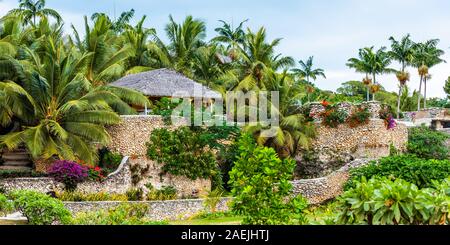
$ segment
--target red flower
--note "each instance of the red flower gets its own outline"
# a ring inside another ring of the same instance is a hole
[[[97,166],[97,167],[94,168],[95,171],[101,171],[101,168]]]
[[[320,103],[325,107],[327,107],[331,104],[325,100],[324,100]]]

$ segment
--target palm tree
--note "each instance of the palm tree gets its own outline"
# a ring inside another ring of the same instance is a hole
[[[429,78],[429,70],[431,67],[446,61],[440,58],[444,53],[444,51],[437,48],[437,44],[439,43],[439,39],[432,39],[422,43],[417,43],[413,46],[413,50],[412,63],[418,70],[420,76],[419,93],[417,106],[417,110],[420,111],[421,92],[422,88],[422,81],[424,84],[424,108],[426,108],[426,83]]]
[[[123,32],[129,25],[130,20],[134,17],[135,11],[134,9],[130,9],[132,10],[122,12],[118,19],[116,20],[111,20],[107,14],[103,13],[96,13],[92,14],[91,19],[91,20],[95,21],[99,18],[102,17],[106,18],[110,22],[112,23],[111,28],[114,32],[119,33]]]
[[[372,74],[372,67],[370,63],[370,58],[371,60],[370,54],[367,49],[360,49],[359,51],[358,58],[350,58],[347,63],[346,65],[350,68],[352,68],[356,70],[356,72],[364,73],[365,74],[365,78],[363,80],[364,85],[366,85],[367,90],[366,100],[369,101],[370,99],[370,94],[369,87],[372,83],[372,79],[369,78],[369,74]]]
[[[182,24],[177,24],[174,20],[172,16],[169,16],[170,22],[165,26],[165,31],[170,43],[166,46],[156,35],[154,38],[154,42],[149,45],[149,50],[156,58],[160,60],[160,65],[164,67],[171,67],[181,72],[190,77],[193,77],[192,68],[194,61],[195,52],[201,47],[204,46],[204,39],[206,35],[206,27],[203,21],[195,19],[191,16],[187,16]]]
[[[410,36],[409,34],[405,36],[399,41],[395,40],[395,38],[390,36],[389,40],[391,41],[391,49],[388,53],[392,59],[398,61],[401,66],[400,70],[396,75],[399,82],[399,90],[397,102],[397,116],[398,120],[400,117],[401,101],[401,97],[403,88],[406,84],[410,77],[409,73],[405,71],[407,65],[411,64],[413,53],[413,47],[414,43],[410,40]]]
[[[93,90],[103,93],[106,97],[116,98],[108,101],[116,112],[123,114],[136,114],[135,110],[127,104],[143,106],[150,104],[149,100],[139,92],[129,89],[109,86],[108,83],[122,76],[124,72],[125,61],[132,55],[132,49],[129,44],[125,45],[120,45],[117,43],[116,36],[111,29],[111,24],[104,15],[97,18],[92,30],[85,15],[85,39],[82,41],[79,37],[77,30],[72,26],[75,34],[76,46],[82,54],[90,53],[85,62],[85,69],[82,71],[85,77],[90,83]]]
[[[245,42],[242,48],[238,46],[240,62],[238,69],[239,75],[235,76],[239,78],[237,83],[235,84],[234,89],[237,90],[265,89],[267,74],[280,69],[285,69],[294,65],[294,60],[290,57],[284,57],[279,54],[275,54],[275,47],[279,45],[282,39],[276,39],[269,43],[266,39],[266,30],[262,27],[255,33],[248,29]]]
[[[6,105],[13,108],[20,104],[32,111],[26,114],[32,118],[24,117],[24,113],[17,113],[16,109],[12,109],[13,115],[21,119],[22,124],[19,130],[7,134],[0,137],[0,144],[12,150],[24,144],[35,159],[48,159],[55,155],[63,159],[74,160],[80,159],[92,165],[96,159],[96,144],[104,145],[109,143],[109,136],[103,126],[118,123],[120,119],[96,92],[90,92],[89,85],[83,77],[78,75],[84,67],[84,63],[91,54],[79,56],[71,52],[66,54],[62,47],[51,43],[48,46],[58,47],[54,50],[48,49],[46,56],[37,70],[32,70],[22,85],[9,81],[0,82],[0,91],[21,100],[7,100]],[[32,50],[29,55],[35,59],[40,59]]]
[[[373,91],[373,95],[372,100],[375,100],[375,94],[378,89],[380,85],[377,83],[376,76],[387,73],[391,73],[396,71],[387,67],[391,64],[391,59],[386,51],[386,47],[382,47],[375,51],[373,47],[367,47],[359,50],[359,58],[352,58],[348,60],[347,66],[354,68],[361,73],[362,71],[366,72],[366,78],[368,77],[368,73],[372,75],[372,79],[373,85],[372,84]]]
[[[34,27],[36,24],[36,18],[41,18],[49,16],[55,18],[59,24],[62,20],[62,19],[58,12],[52,9],[45,8],[46,0],[35,0],[37,1],[29,0],[19,0],[19,8],[9,11],[8,15],[16,16],[20,16],[22,18],[25,25],[31,23]]]
[[[215,37],[210,41],[214,42],[223,43],[228,44],[229,55],[233,60],[237,58],[236,56],[236,52],[237,52],[236,48],[238,45],[242,46],[245,42],[245,32],[243,29],[243,24],[249,20],[247,19],[243,21],[237,26],[237,27],[233,29],[233,26],[226,22],[222,20],[218,20],[222,23],[222,27],[219,27],[214,30],[219,34],[219,35]]]
[[[279,109],[272,107],[271,110],[276,110],[280,120],[280,126],[266,126],[260,123],[256,125],[250,125],[245,128],[246,131],[253,134],[258,144],[275,148],[281,157],[295,157],[300,149],[308,149],[316,133],[313,123],[308,122],[304,117],[297,109],[296,103],[299,99],[300,94],[299,87],[294,85],[294,81],[285,70],[282,74],[274,73],[269,74],[270,85],[268,85],[268,89],[272,91],[279,91]]]
[[[137,73],[150,70],[150,66],[152,65],[152,59],[147,46],[149,38],[157,33],[153,28],[150,29],[142,27],[147,16],[144,15],[141,20],[137,23],[135,27],[128,26],[123,34],[125,38],[124,45],[129,44],[131,47],[131,54],[127,61],[128,70],[126,73],[128,74],[133,73]]]
[[[310,56],[307,60],[306,62],[302,60],[299,61],[300,67],[301,68],[298,68],[292,69],[293,73],[297,76],[303,79],[307,79],[306,80],[310,85],[310,79],[313,79],[314,81],[319,77],[327,78],[326,77],[323,69],[319,68],[315,69],[313,69],[313,61],[314,57]]]

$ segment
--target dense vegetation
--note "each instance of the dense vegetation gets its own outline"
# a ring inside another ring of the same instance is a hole
[[[369,179],[373,177],[386,177],[392,179],[402,179],[414,184],[420,188],[430,187],[433,185],[433,181],[440,181],[450,176],[450,160],[440,160],[432,159],[428,160],[419,158],[413,155],[399,155],[397,156],[392,156],[383,158],[366,166],[352,170],[350,179],[346,185],[346,190],[354,186],[363,177]]]
[[[411,128],[408,134],[408,139],[407,150],[411,153],[423,158],[428,159],[450,159],[450,154],[448,146],[447,147],[446,142],[450,137],[449,135],[443,132],[436,131],[424,126],[421,127]]]
[[[315,67],[313,57],[298,62],[297,68],[292,57],[277,54],[276,49],[282,39],[268,40],[264,27],[254,30],[245,27],[245,21],[235,28],[223,21],[216,29],[217,35],[206,41],[206,23],[189,15],[182,23],[176,23],[171,16],[163,34],[146,25],[146,15],[139,19],[135,25],[130,24],[134,16],[134,10],[122,13],[116,21],[103,13],[97,13],[89,17],[85,16],[84,37],[72,25],[72,33],[63,33],[64,20],[56,11],[45,7],[45,1],[19,0],[19,8],[12,10],[0,19],[0,133],[0,145],[13,149],[24,146],[30,151],[35,159],[47,159],[52,156],[68,160],[81,160],[92,165],[96,163],[98,156],[93,143],[105,145],[110,140],[103,127],[119,122],[118,114],[134,114],[134,109],[128,105],[142,106],[151,104],[146,98],[136,91],[109,86],[109,83],[125,75],[164,67],[174,69],[222,93],[229,91],[271,90],[280,92],[280,127],[275,130],[275,136],[268,137],[264,127],[260,125],[247,129],[254,134],[259,144],[275,148],[281,157],[294,156],[299,148],[307,148],[314,131],[298,110],[299,105],[312,101],[327,100],[331,102],[368,100],[376,98],[396,109],[397,115],[401,111],[410,111],[427,103],[426,89],[430,68],[442,62],[443,51],[438,48],[438,40],[434,39],[424,42],[413,42],[408,34],[400,40],[390,37],[391,49],[361,48],[357,58],[349,59],[348,66],[365,75],[363,81],[351,81],[344,83],[337,93],[319,90],[313,83],[319,77],[326,77],[323,69]],[[400,86],[399,94],[386,92],[377,78],[382,73],[396,73]],[[408,67],[417,68],[421,78],[421,85],[418,91],[412,94],[406,83],[409,79]],[[399,71],[388,67],[395,60],[401,65]],[[156,113],[165,115],[166,110],[156,110]],[[169,42],[163,42],[161,36],[165,34]],[[425,99],[421,97],[423,83]],[[441,102],[429,100],[437,105]]]
[[[306,222],[303,214],[303,210],[307,205],[307,201],[300,195],[292,198],[292,185],[289,181],[293,179],[293,173],[296,163],[292,160],[286,159],[281,161],[273,149],[265,147],[257,146],[251,136],[244,134],[239,141],[240,154],[230,174],[230,184],[232,187],[231,193],[235,198],[232,202],[232,208],[235,213],[243,217],[243,224],[258,225],[301,224]]]

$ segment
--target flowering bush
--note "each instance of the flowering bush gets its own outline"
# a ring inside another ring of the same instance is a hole
[[[324,111],[320,113],[320,117],[322,117],[322,120],[323,124],[329,127],[335,128],[340,124],[341,124],[345,122],[348,115],[344,110],[340,109],[336,106],[331,106],[327,101],[323,101],[322,104],[325,108],[325,111]]]
[[[102,181],[105,179],[104,171],[103,169],[99,167],[85,166],[87,169],[88,178],[89,180],[101,182]]]
[[[384,105],[383,105],[379,113],[380,118],[384,120],[385,124],[387,129],[391,129],[395,128],[397,124],[393,116],[392,110],[390,106]]]
[[[347,119],[347,122],[351,128],[354,128],[360,125],[363,125],[368,123],[371,115],[367,108],[358,107]]]
[[[63,160],[59,160],[54,163],[50,168],[49,175],[55,179],[55,180],[64,184],[66,190],[71,191],[76,189],[78,183],[85,181],[88,177],[88,170],[87,168],[76,163],[71,161]]]

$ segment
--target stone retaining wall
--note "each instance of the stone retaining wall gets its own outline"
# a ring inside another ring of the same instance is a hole
[[[174,220],[185,219],[206,210],[204,203],[204,199],[182,199],[184,200],[162,201],[140,202],[125,202],[132,204],[145,204],[149,206],[149,210],[146,215],[149,219],[157,221],[166,220]],[[69,209],[74,215],[81,212],[88,212],[108,209],[125,203],[123,202],[107,201],[109,202],[64,202],[65,207]],[[229,211],[228,203],[232,199],[228,198],[222,198],[217,207],[217,211]]]
[[[296,173],[299,179],[307,177],[311,178],[322,177],[327,175],[340,168],[346,163],[350,162],[355,159],[368,158],[379,158],[388,156],[390,153],[390,145],[394,146],[397,150],[402,151],[406,150],[406,145],[408,138],[408,130],[406,124],[398,123],[396,127],[392,129],[387,129],[384,120],[378,118],[371,118],[367,124],[352,128],[346,123],[338,125],[338,128],[331,128],[320,123],[320,121],[316,122],[317,129],[317,133],[316,137],[313,141],[312,146],[309,150],[300,152],[296,158],[298,165]],[[376,108],[373,103],[370,108]],[[317,104],[315,110],[319,110]],[[376,113],[372,113],[374,117]]]
[[[137,187],[143,188],[146,191],[145,185],[150,183],[157,188],[164,186],[172,186],[176,188],[179,196],[197,196],[211,189],[211,183],[209,179],[201,179],[194,181],[182,176],[175,176],[168,174],[160,175],[162,166],[146,157],[147,149],[146,144],[149,140],[153,130],[163,128],[175,129],[183,124],[183,118],[173,125],[167,126],[161,116],[149,115],[138,115],[136,116],[121,116],[122,120],[120,124],[109,127],[108,132],[111,137],[111,143],[108,148],[123,155],[130,156],[130,165],[147,170],[139,174],[140,176],[138,183],[135,183]]]
[[[349,177],[349,169],[360,167],[368,164],[371,161],[368,159],[359,159],[351,162],[347,164],[338,170],[325,177],[313,179],[309,179],[297,180],[292,182],[293,186],[293,190],[296,195],[300,194],[306,198],[307,198],[310,204],[319,204],[334,198],[343,193],[343,187]]]

